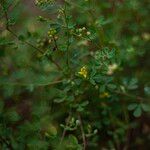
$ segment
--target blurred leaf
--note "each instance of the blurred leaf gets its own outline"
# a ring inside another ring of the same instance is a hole
[[[143,110],[147,112],[150,111],[150,105],[147,104],[143,104],[142,102],[141,106]]]
[[[20,117],[18,113],[13,109],[8,110],[6,113],[5,111],[5,116],[7,119],[7,121],[14,122],[15,122],[19,121]]]
[[[135,103],[133,104],[128,105],[128,110],[133,110],[139,105]]]
[[[142,110],[140,106],[139,106],[134,110],[133,115],[136,117],[140,117],[142,113]]]
[[[13,45],[14,43],[14,42],[7,39],[3,38],[0,37],[0,46],[9,45]]]
[[[56,136],[57,134],[57,130],[55,126],[51,124],[50,123],[47,127],[47,133],[52,136]]]

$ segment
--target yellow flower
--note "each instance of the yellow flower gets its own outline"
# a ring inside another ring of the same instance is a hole
[[[83,66],[78,73],[79,74],[83,76],[84,78],[88,78],[87,77],[88,72],[86,67],[84,66]]]
[[[108,92],[103,92],[105,93],[100,94],[100,98],[108,98],[110,96]]]

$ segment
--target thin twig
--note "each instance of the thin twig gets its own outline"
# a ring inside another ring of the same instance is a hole
[[[6,11],[7,10],[4,10],[6,22],[6,30],[10,32],[13,36],[19,40],[19,36],[14,32],[10,29],[9,24],[9,20],[8,15]],[[22,41],[22,42],[31,47],[35,49],[42,54],[44,54],[42,50],[38,48],[29,42],[27,41]],[[59,70],[63,70],[62,69],[58,63],[51,58],[51,55],[50,57],[46,55],[47,58],[54,64],[55,64],[55,65]]]
[[[66,130],[67,132],[66,128],[64,128],[63,133],[61,137],[60,144],[61,145],[63,141],[66,134]],[[66,125],[67,127],[71,118],[71,112],[70,112],[68,117],[66,121]]]
[[[66,1],[65,4],[64,15],[65,25],[67,32],[67,46],[66,50],[67,56],[67,63],[68,69],[70,67],[69,62],[69,49],[70,45],[69,38],[69,22],[68,21],[66,12],[67,10]]]
[[[83,150],[86,150],[87,144],[86,137],[84,131],[82,119],[80,113],[78,113],[78,118],[80,122],[80,127],[82,136],[83,144]]]
[[[115,91],[116,94],[122,95],[130,98],[139,100],[140,101],[147,100],[144,98],[139,96],[135,96],[130,94],[121,92],[119,91]]]
[[[59,64],[55,61],[54,61],[52,57],[48,57],[47,55],[47,57],[54,65],[55,63],[55,65],[58,69],[59,70],[63,71],[61,70],[63,70]]]
[[[58,80],[58,81],[43,83],[36,84],[32,83],[26,83],[14,82],[10,83],[12,82],[6,82],[2,84],[0,84],[1,85],[5,84],[6,85],[12,85],[25,86],[31,85],[36,86],[49,86],[61,83],[63,82],[63,80]]]
[[[32,44],[27,41],[21,41],[24,43],[37,50],[42,54],[43,54],[43,51],[36,47]],[[18,35],[9,28],[6,29],[13,35],[13,36],[19,40],[19,39]]]

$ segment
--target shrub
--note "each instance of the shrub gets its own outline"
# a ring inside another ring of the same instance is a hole
[[[0,0],[0,16],[1,20],[0,25],[1,29],[0,44],[0,114],[0,149],[8,149],[21,150],[25,149],[34,150],[61,149],[59,150],[104,149],[134,149],[140,147],[140,149],[148,149],[147,142],[150,138],[148,134],[150,130],[148,124],[150,107],[148,99],[150,94],[148,64],[150,33],[148,32],[149,26],[149,9],[148,0],[139,1],[137,0],[108,0],[82,0],[66,0],[62,1],[48,0],[36,0],[33,5],[17,0]]]

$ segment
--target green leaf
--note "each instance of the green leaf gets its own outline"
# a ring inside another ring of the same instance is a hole
[[[142,109],[146,112],[150,111],[150,106],[147,104],[141,104]]]
[[[0,38],[0,46],[9,45],[13,45],[15,43],[11,41],[4,38]]]
[[[129,90],[133,90],[138,88],[138,84],[137,86],[138,80],[135,78],[133,78],[133,80],[132,78],[128,84],[128,88]]]
[[[114,84],[109,84],[106,86],[112,90],[116,89],[117,86]]]
[[[129,105],[128,106],[128,110],[133,110],[139,105],[135,103],[134,103]]]
[[[26,149],[33,150],[47,150],[48,148],[48,144],[49,146],[48,142],[40,140],[36,137],[32,137],[34,138],[30,137],[28,140],[27,146],[28,148]]]
[[[106,85],[100,85],[99,91],[102,93],[103,92],[106,90]]]
[[[74,144],[78,144],[78,141],[76,137],[72,135],[71,136],[70,134],[69,139],[71,142],[72,143]]]
[[[57,129],[54,125],[50,124],[47,126],[47,133],[52,136],[56,136],[57,134]]]
[[[146,86],[145,88],[144,86],[144,91],[146,95],[150,96],[150,87]]]
[[[8,121],[13,122],[17,122],[20,118],[19,114],[13,109],[11,109],[5,113],[5,117],[6,117]]]
[[[133,113],[134,116],[136,117],[140,117],[142,113],[142,108],[141,110],[140,104],[135,110]]]
[[[86,101],[82,103],[81,102],[81,106],[85,107],[86,106],[89,104],[89,101]]]
[[[94,85],[96,84],[94,80],[91,78],[90,79],[90,83]]]
[[[77,111],[80,112],[84,111],[84,108],[82,106],[78,106]]]
[[[73,101],[74,100],[74,96],[72,95],[71,95],[67,97],[68,102],[69,101]]]
[[[64,102],[65,98],[58,98],[53,101],[56,103],[60,103]]]

